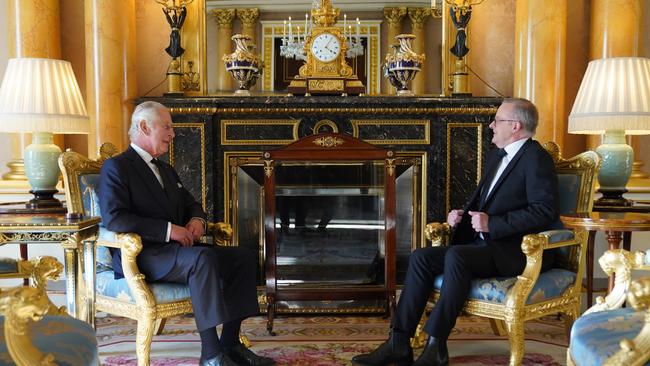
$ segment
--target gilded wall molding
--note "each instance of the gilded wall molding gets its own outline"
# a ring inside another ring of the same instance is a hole
[[[455,128],[476,129],[477,135],[475,150],[477,154],[477,163],[476,167],[477,175],[475,179],[477,186],[481,178],[482,168],[482,156],[481,152],[482,150],[481,146],[483,139],[483,133],[482,128],[483,124],[479,123],[466,123],[452,122],[447,124],[446,145],[446,166],[445,189],[445,212],[449,212],[451,209],[450,196],[451,198],[451,147],[452,143],[451,138],[451,130]]]
[[[200,132],[200,145],[201,162],[200,160],[201,168],[201,199],[202,205],[205,209],[207,201],[206,195],[206,154],[205,143],[206,139],[205,132],[205,127],[204,123],[173,123],[173,129],[190,128],[198,128]],[[174,141],[170,142],[169,157],[169,161],[172,166],[174,166]]]
[[[413,28],[422,29],[426,23],[426,22],[431,14],[431,8],[413,8],[409,7],[407,12]],[[424,42],[424,40],[421,41]]]
[[[259,17],[259,9],[255,8],[250,8],[246,9],[238,8],[236,11],[236,16],[242,23],[243,27],[248,28],[254,28]]]
[[[383,9],[383,16],[387,23],[390,28],[394,28],[401,29],[401,22],[404,17],[407,13],[407,7],[394,7],[388,8],[388,7]]]
[[[232,30],[232,26],[233,26],[232,22],[235,17],[236,13],[235,9],[214,9],[210,12],[216,20],[219,28],[227,29]]]
[[[397,120],[380,120],[372,119],[374,120],[367,119],[369,120],[350,120],[353,130],[353,137],[360,138],[369,143],[377,145],[391,145],[395,144],[400,145],[430,145],[430,120],[417,120],[413,119]],[[418,139],[364,139],[360,134],[360,128],[364,126],[422,126],[424,129],[424,135]]]
[[[297,140],[298,138],[298,127],[301,121],[302,120],[290,119],[239,119],[235,120],[231,119],[225,119],[221,121],[221,145],[285,145]],[[227,134],[229,126],[243,126],[260,126],[264,125],[283,126],[290,126],[292,130],[292,139],[279,139],[275,140],[263,139],[256,139],[252,140],[244,139],[228,139]]]

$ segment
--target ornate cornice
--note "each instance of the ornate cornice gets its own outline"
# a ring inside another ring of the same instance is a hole
[[[383,8],[384,17],[388,24],[389,28],[400,28],[401,21],[407,12],[407,7],[393,7],[391,8]]]
[[[232,22],[236,14],[235,9],[213,9],[211,13],[216,18],[219,28],[223,28],[232,29]]]
[[[240,8],[236,10],[236,14],[237,18],[241,21],[244,27],[250,27],[254,26],[256,22],[259,17],[259,9],[255,8],[251,8],[245,9]]]
[[[408,8],[408,15],[411,21],[413,28],[423,28],[426,22],[431,14],[431,8]]]

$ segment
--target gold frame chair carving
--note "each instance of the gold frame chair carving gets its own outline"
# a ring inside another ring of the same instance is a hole
[[[97,242],[98,246],[103,247],[121,249],[123,272],[127,283],[133,297],[134,302],[125,301],[114,297],[96,295],[96,310],[132,319],[137,320],[136,351],[139,366],[145,366],[150,364],[151,343],[153,336],[161,334],[164,327],[166,318],[174,316],[192,313],[192,304],[189,296],[183,299],[161,303],[157,303],[153,293],[137,266],[136,259],[142,248],[142,243],[139,235],[132,233],[112,233],[114,240],[107,240],[101,231],[106,229],[100,228],[100,234]],[[98,160],[92,160],[72,151],[67,151],[60,156],[59,163],[63,176],[66,193],[67,208],[69,213],[83,214],[85,210],[83,204],[83,192],[79,183],[81,176],[88,174],[98,174],[104,161],[117,153],[116,147],[110,143],[104,143],[100,148],[100,154]],[[229,242],[232,231],[229,224],[221,223],[208,223],[208,232],[214,233],[215,243],[223,245]]]
[[[650,271],[650,265],[644,251],[630,252],[623,249],[617,249],[606,251],[599,259],[599,263],[604,272],[609,276],[615,276],[615,283],[613,289],[605,297],[598,296],[594,305],[585,311],[582,316],[595,313],[620,309],[627,299],[627,304],[633,308],[635,312],[643,313],[643,324],[638,334],[632,339],[623,338],[619,342],[620,349],[602,362],[602,366],[616,366],[621,365],[638,366],[645,365],[650,359],[650,277],[643,277],[633,281],[632,274],[635,270]],[[567,349],[567,365],[576,366],[576,362],[572,356],[571,343]],[[613,315],[618,319],[619,314]]]
[[[510,366],[521,365],[524,354],[524,322],[547,315],[559,313],[564,314],[566,330],[568,334],[574,321],[580,313],[581,289],[588,232],[577,228],[570,239],[557,241],[552,238],[558,231],[550,231],[525,236],[521,245],[522,250],[526,257],[526,266],[522,274],[518,276],[506,294],[505,300],[501,303],[475,299],[468,299],[463,309],[466,314],[489,318],[494,334],[503,336],[508,335],[510,346]],[[580,176],[580,188],[575,197],[575,213],[591,212],[597,173],[601,163],[599,155],[592,151],[587,151],[568,159],[561,158],[559,147],[553,142],[547,142],[544,146],[553,159],[558,175],[565,174]],[[577,274],[575,280],[560,296],[540,301],[529,300],[529,296],[540,275],[543,251],[558,248],[569,249],[567,264],[563,267]],[[430,240],[433,246],[448,245],[451,229],[447,223],[434,223],[425,226],[425,237]],[[411,342],[414,347],[422,347],[427,337],[421,329],[424,320],[424,315]],[[433,296],[434,302],[440,296],[436,290]]]

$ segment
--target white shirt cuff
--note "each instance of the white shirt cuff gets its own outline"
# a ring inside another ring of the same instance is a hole
[[[164,241],[168,242],[170,241],[171,231],[172,226],[171,222],[168,222],[167,230],[166,235],[166,240]]]

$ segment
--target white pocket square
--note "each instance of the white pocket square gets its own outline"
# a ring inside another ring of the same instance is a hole
[[[178,188],[182,188],[184,186],[180,183],[177,183]]]

